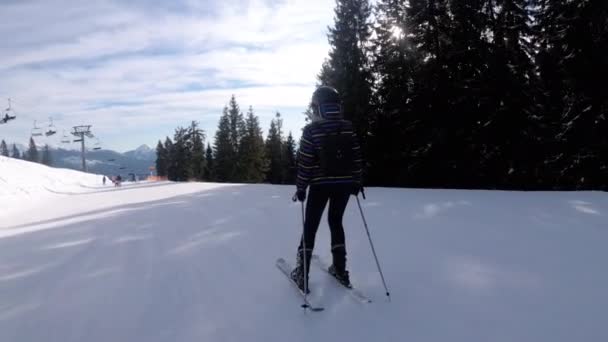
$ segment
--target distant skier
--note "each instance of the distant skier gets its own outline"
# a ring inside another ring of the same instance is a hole
[[[297,178],[297,191],[293,199],[302,202],[306,201],[306,191],[309,187],[308,198],[306,205],[303,237],[307,251],[303,251],[303,244],[301,239],[297,254],[297,266],[291,273],[292,278],[303,291],[305,280],[308,284],[308,274],[304,274],[304,261],[308,272],[317,232],[324,209],[329,201],[328,220],[331,236],[331,249],[333,262],[328,271],[338,279],[344,286],[351,287],[349,273],[346,269],[346,254],[345,237],[342,219],[351,194],[356,196],[362,189],[362,160],[361,153],[352,122],[344,120],[338,92],[333,87],[321,86],[313,93],[311,105],[313,112],[312,122],[304,128],[298,153]]]
[[[104,175],[102,180],[104,187],[106,184],[106,178]]]

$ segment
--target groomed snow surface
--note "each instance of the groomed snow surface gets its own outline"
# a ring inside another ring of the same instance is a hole
[[[391,302],[387,301],[354,198],[345,215],[349,267],[353,283],[375,301],[360,305],[323,272],[313,267],[311,277],[312,300],[325,308],[325,312],[304,314],[299,296],[273,264],[278,256],[293,261],[301,228],[300,206],[291,202],[293,186],[150,183],[131,184],[118,188],[101,186],[101,176],[49,168],[0,156],[0,341],[14,342],[123,341],[445,341],[455,342],[484,341],[608,341],[608,266],[608,196],[601,192],[538,193],[393,189],[369,188],[363,206],[391,294]],[[317,237],[316,253],[329,259],[329,233],[324,220]]]

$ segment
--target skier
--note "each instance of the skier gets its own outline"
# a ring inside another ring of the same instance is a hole
[[[327,271],[345,286],[351,288],[349,273],[346,269],[346,252],[344,228],[342,223],[343,215],[348,203],[350,195],[358,195],[362,189],[362,160],[360,148],[351,122],[343,119],[339,93],[333,88],[321,85],[313,94],[311,104],[313,112],[312,122],[304,128],[298,152],[297,173],[297,190],[293,200],[303,202],[307,199],[306,189],[309,188],[306,206],[303,233],[297,253],[297,265],[291,273],[291,277],[302,290],[308,289],[308,274],[304,275],[304,270],[308,272],[316,235],[324,209],[329,201],[328,222],[331,234],[331,249],[333,262]]]
[[[102,180],[104,187],[106,184],[106,178],[104,175]]]

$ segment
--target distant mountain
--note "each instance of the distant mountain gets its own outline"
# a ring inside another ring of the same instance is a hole
[[[156,157],[156,152],[147,145],[143,145],[134,150],[123,153],[110,150],[88,150],[86,153],[87,166],[88,172],[100,174],[104,174],[110,176],[119,174],[125,178],[131,173],[137,175],[141,178],[150,174],[149,168],[155,165]],[[54,167],[65,168],[77,170],[81,170],[82,166],[81,154],[79,149],[51,148],[51,154]],[[22,153],[27,151],[28,147],[21,144],[15,144]],[[7,143],[11,150],[13,143]],[[37,146],[40,152],[44,146]]]
[[[136,150],[130,151],[123,153],[126,156],[137,160],[146,161],[155,161],[156,159],[156,154],[155,150],[144,144],[137,148]]]
[[[89,172],[108,175],[116,175],[120,174],[124,177],[131,173],[138,175],[141,177],[148,175],[150,166],[154,166],[156,157],[154,152],[148,153],[145,148],[138,148],[137,150],[124,153],[120,153],[110,150],[96,150],[86,152],[87,167]],[[52,149],[53,166],[80,170],[82,163],[80,151],[60,149]]]

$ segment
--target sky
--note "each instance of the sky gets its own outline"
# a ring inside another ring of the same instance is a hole
[[[13,112],[18,118],[0,127],[0,139],[26,144],[35,125],[45,131],[52,121],[59,134],[49,138],[37,138],[37,144],[61,145],[60,140],[76,125],[91,125],[96,138],[89,143],[123,152],[145,144],[154,147],[159,139],[172,135],[176,127],[188,125],[192,120],[199,121],[209,138],[213,138],[222,109],[234,94],[244,113],[251,105],[260,119],[264,132],[277,111],[282,114],[285,132],[292,131],[296,139],[305,123],[303,114],[316,84],[316,76],[328,54],[327,29],[333,22],[335,0],[139,0],[129,1],[107,0],[1,0],[0,43],[0,103],[3,114],[10,97]],[[61,146],[76,148],[75,143]]]

